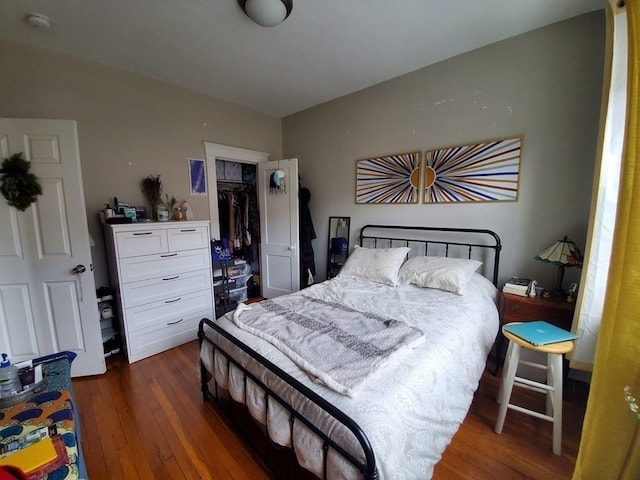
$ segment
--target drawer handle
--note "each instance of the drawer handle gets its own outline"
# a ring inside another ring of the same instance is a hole
[[[160,255],[161,258],[171,257],[179,255],[176,253],[172,253],[174,254],[170,254]]]
[[[137,232],[133,233],[134,236],[149,235],[150,235],[154,232]]]
[[[516,311],[520,309],[520,305],[511,305],[510,308],[511,311]]]
[[[177,275],[173,277],[164,278],[161,280],[166,281],[177,279],[181,276]]]
[[[166,303],[174,303],[181,300],[181,297],[179,297],[177,298],[172,300],[168,300],[164,302]]]
[[[181,233],[194,232],[197,230],[194,228],[192,229],[180,229]]]
[[[184,319],[183,318],[174,322],[169,322],[166,324],[167,326],[174,325],[181,323]]]

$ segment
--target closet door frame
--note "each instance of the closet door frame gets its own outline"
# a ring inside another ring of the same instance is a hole
[[[218,208],[218,200],[216,164],[216,160],[223,160],[257,165],[259,163],[268,161],[270,155],[269,153],[257,151],[204,141],[206,159],[207,181],[211,227],[211,234],[212,238],[220,239],[220,234]]]

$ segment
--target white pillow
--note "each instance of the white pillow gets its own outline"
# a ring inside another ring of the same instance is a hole
[[[399,272],[399,284],[413,284],[421,287],[434,288],[448,291],[459,294],[464,294],[464,288],[467,284],[475,271],[483,263],[476,260],[456,258],[421,256],[409,258],[402,266]]]
[[[354,276],[380,283],[383,283],[394,286],[398,285],[398,272],[408,253],[411,248],[405,247],[378,249],[364,248],[356,245],[341,270],[339,275],[347,275]]]

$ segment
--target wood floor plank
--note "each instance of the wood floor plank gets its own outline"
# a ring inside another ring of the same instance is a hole
[[[172,362],[166,362],[159,366],[163,372],[162,376],[165,380],[163,387],[172,398],[172,403],[175,403],[179,411],[190,412],[204,404],[199,389],[194,394],[193,383],[193,378],[196,372],[197,352],[194,352],[194,356],[185,361],[186,357],[178,355],[172,358]],[[188,430],[184,433],[187,438],[184,439],[185,444],[189,441],[196,445],[206,446],[205,450],[199,452],[204,456],[209,457],[209,463],[214,468],[213,477],[217,479],[234,478],[230,472],[237,469],[237,462],[234,458],[233,462],[228,461],[234,457],[234,451],[229,448],[228,442],[224,442],[218,437],[211,438],[211,425],[204,422],[198,422],[190,425]],[[255,478],[255,475],[260,475],[260,470],[252,469],[253,462],[242,463],[242,467],[248,478]],[[219,429],[221,424],[216,424]],[[229,430],[228,434],[233,435]]]
[[[100,376],[74,379],[73,384],[81,422],[85,460],[91,480],[116,479],[139,480],[156,479],[275,480],[272,476],[228,423],[217,407],[203,401],[197,376],[198,345],[196,341],[129,365],[121,354],[107,358],[108,372]],[[551,451],[552,424],[509,410],[502,435],[498,435],[493,431],[498,405],[495,400],[499,381],[488,369],[483,376],[468,415],[435,469],[434,478],[438,480],[491,480],[496,479],[564,480],[570,478],[575,462],[586,401],[587,392],[573,385],[567,386],[564,410],[562,456],[554,456]],[[517,392],[517,399],[535,407],[544,406],[544,400],[533,392]]]
[[[145,458],[150,460],[143,462],[135,462],[134,466],[128,464],[122,466],[132,476],[134,471],[140,479],[155,478],[170,466],[163,463],[172,456],[172,447],[162,434],[162,426],[154,419],[153,412],[158,408],[148,390],[140,390],[143,394],[136,394],[134,390],[136,382],[132,378],[129,371],[125,369],[114,369],[110,389],[112,401],[109,409],[114,413],[116,421],[123,437],[121,440],[123,448],[119,453],[134,459]]]
[[[185,430],[189,428],[182,420],[165,394],[165,392],[156,384],[152,384],[150,390],[162,409],[158,411],[158,420],[164,422],[164,431],[168,436],[172,438],[171,443],[173,456],[181,467],[184,474],[187,478],[199,478],[205,480],[209,480],[212,478],[206,466],[201,460],[194,447],[195,447]]]

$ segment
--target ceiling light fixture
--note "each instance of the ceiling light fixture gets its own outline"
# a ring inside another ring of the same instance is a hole
[[[259,25],[266,27],[272,27],[280,24],[289,16],[292,10],[292,0],[237,0],[240,6],[246,15]]]
[[[29,25],[35,28],[48,29],[50,26],[50,19],[46,15],[38,13],[32,13],[26,16],[26,20]]]

